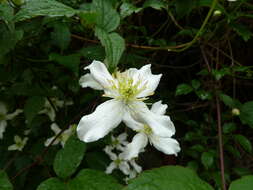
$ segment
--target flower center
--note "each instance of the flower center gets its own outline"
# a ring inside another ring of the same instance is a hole
[[[147,135],[151,135],[153,133],[151,128],[147,125],[144,125],[144,127],[142,131],[144,133]]]
[[[114,162],[118,167],[120,165],[121,161],[121,159],[117,158],[119,159],[114,160]]]
[[[146,88],[146,85],[141,86],[141,80],[135,81],[133,79],[130,75],[129,72],[125,71],[126,72],[117,72],[113,74],[113,77],[116,78],[117,82],[118,82],[117,84],[113,83],[112,88],[113,89],[117,91],[119,95],[115,98],[122,100],[126,103],[130,102],[128,101],[145,100],[142,98],[137,98],[136,96],[142,91]]]

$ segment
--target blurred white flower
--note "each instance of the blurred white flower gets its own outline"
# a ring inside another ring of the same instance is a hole
[[[4,133],[7,126],[7,120],[11,120],[19,114],[23,112],[21,109],[17,109],[16,111],[10,114],[7,114],[8,111],[5,104],[2,102],[0,102],[0,139],[4,138],[3,137],[3,133]]]
[[[90,73],[85,75],[80,78],[80,85],[83,87],[91,87],[91,88],[104,91],[104,96],[112,98],[112,99],[105,102],[98,106],[93,113],[82,117],[77,127],[78,138],[85,142],[93,142],[105,136],[113,129],[119,125],[122,120],[124,122],[130,118],[135,117],[145,121],[153,130],[155,134],[165,137],[171,136],[175,130],[173,124],[168,116],[158,115],[151,112],[143,101],[147,99],[147,97],[154,94],[154,92],[158,85],[162,75],[153,75],[150,70],[151,65],[146,65],[139,69],[131,68],[123,72],[117,72],[111,75],[103,63],[98,61],[94,61],[84,69],[90,69]],[[159,130],[155,130],[155,128],[159,128]]]
[[[55,120],[56,115],[56,111],[58,111],[58,108],[62,108],[64,105],[69,106],[67,105],[71,105],[74,103],[71,101],[64,102],[63,100],[60,100],[56,98],[50,98],[50,103],[48,99],[45,100],[44,110],[43,108],[39,113],[40,114],[44,114],[49,115],[47,116],[51,119],[50,120],[54,122]]]
[[[73,132],[74,125],[70,125],[70,127],[62,132],[62,134],[58,136],[58,135],[61,131],[61,130],[57,124],[56,123],[52,123],[50,127],[51,127],[51,129],[55,134],[54,136],[49,138],[46,140],[44,145],[47,146],[49,146],[50,143],[55,139],[55,140],[52,145],[56,145],[60,143],[63,148],[65,144],[68,139],[72,134]]]
[[[9,146],[8,149],[10,151],[19,150],[17,151],[22,151],[28,140],[28,137],[25,137],[23,140],[20,136],[16,135],[15,134],[14,139],[15,144]]]
[[[125,139],[127,139],[127,133],[123,133],[118,136],[119,137],[114,137],[112,134],[111,138],[111,142],[112,142],[111,146],[116,149],[119,150],[123,151],[125,149],[124,145],[125,147],[129,142]]]
[[[114,169],[118,169],[122,171],[125,175],[129,175],[130,173],[130,167],[127,161],[124,160],[121,156],[122,155],[116,155],[116,154],[112,152],[112,147],[110,146],[106,146],[104,149],[104,150],[108,155],[112,161],[106,169],[106,171],[104,171],[108,174],[111,174]]]
[[[155,128],[156,129],[151,128],[143,119],[141,122],[138,122],[130,118],[129,118],[126,123],[127,126],[138,132],[134,137],[131,143],[126,146],[126,148],[122,154],[125,159],[130,160],[136,157],[138,157],[138,154],[145,148],[148,143],[148,141],[157,149],[162,152],[169,155],[172,154],[178,155],[177,154],[180,150],[179,143],[174,139],[169,136],[166,137],[155,134],[155,130],[160,130],[159,127]],[[160,115],[164,115],[166,111],[167,107],[167,105],[163,104],[162,105],[160,101],[153,104],[151,110],[154,114]]]

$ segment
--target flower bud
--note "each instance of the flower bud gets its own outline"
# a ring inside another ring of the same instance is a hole
[[[237,108],[233,108],[232,111],[232,115],[235,116],[239,116],[240,114],[240,110]]]

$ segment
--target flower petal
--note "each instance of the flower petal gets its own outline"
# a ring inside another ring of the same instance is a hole
[[[59,132],[60,134],[61,130],[56,123],[52,123],[50,127],[51,127],[51,130],[56,134],[54,135],[58,135]]]
[[[126,160],[130,160],[134,158],[138,157],[138,155],[146,146],[148,142],[148,140],[147,136],[143,133],[137,133],[133,138],[132,142],[127,145],[125,151],[119,155]]]
[[[150,111],[144,102],[137,102],[132,106],[131,111],[132,109],[132,116],[138,121],[142,123],[146,124],[152,129],[153,133],[159,136],[164,137],[170,137],[175,134],[175,128],[173,122],[171,121],[169,116],[156,114]]]
[[[47,139],[44,144],[46,147],[49,146],[50,143],[54,140],[55,136],[52,137]],[[52,145],[55,145],[59,143],[61,141],[57,138]]]
[[[150,135],[150,140],[153,146],[160,151],[168,155],[172,155],[173,154],[178,155],[176,154],[180,151],[180,147],[179,144],[175,139],[171,138],[165,138],[154,135],[152,135],[151,137]]]
[[[20,109],[17,109],[16,111],[10,114],[6,115],[6,119],[9,120],[13,119],[15,117],[24,111]]]
[[[84,88],[88,87],[98,90],[103,90],[103,87],[93,78],[91,74],[85,74],[87,75],[83,75],[79,80],[79,84]]]
[[[119,169],[126,175],[129,175],[130,173],[130,168],[129,164],[125,161],[121,161],[119,165]]]
[[[168,106],[166,105],[168,104],[162,104],[162,101],[157,101],[159,102],[154,103],[151,108],[151,111],[156,114],[163,115],[166,113],[166,110]]]
[[[127,127],[128,127],[135,131],[141,131],[139,130],[143,129],[143,124],[138,122],[135,120],[133,118],[130,114],[129,112],[126,112],[123,118],[123,121]]]
[[[19,150],[19,147],[15,144],[11,145],[8,147],[9,152],[10,151],[17,150]]]
[[[117,165],[113,162],[110,163],[110,164],[106,169],[105,173],[107,174],[111,174],[113,170],[117,168]]]
[[[124,114],[124,109],[123,105],[120,101],[114,100],[108,100],[97,107],[95,111],[91,114],[82,117],[77,127],[77,134],[80,140],[84,141],[85,142],[92,142],[97,140],[103,137],[108,134],[111,130],[118,126],[121,121]]]
[[[3,137],[3,134],[5,131],[7,124],[8,123],[4,120],[0,121],[0,139],[4,138]]]
[[[103,63],[99,61],[95,61],[95,60],[88,66],[84,68],[90,70],[90,74],[92,75],[93,79],[97,81],[103,88],[108,88],[112,85],[111,82],[114,81],[113,77],[111,75],[108,71],[104,63]]]
[[[156,75],[152,74],[151,71],[151,65],[149,64],[144,66],[138,70],[138,74],[135,74],[134,79],[134,80],[138,80],[137,79],[141,81],[140,88],[144,87],[146,88],[137,95],[138,98],[153,95],[153,94],[157,87],[160,81],[162,74]]]

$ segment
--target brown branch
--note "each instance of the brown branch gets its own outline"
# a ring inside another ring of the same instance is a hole
[[[218,134],[219,146],[219,152],[220,162],[221,176],[222,186],[222,190],[226,190],[225,172],[224,167],[224,160],[223,143],[222,133],[221,118],[221,111],[220,102],[217,92],[216,93],[216,103],[217,119]]]

